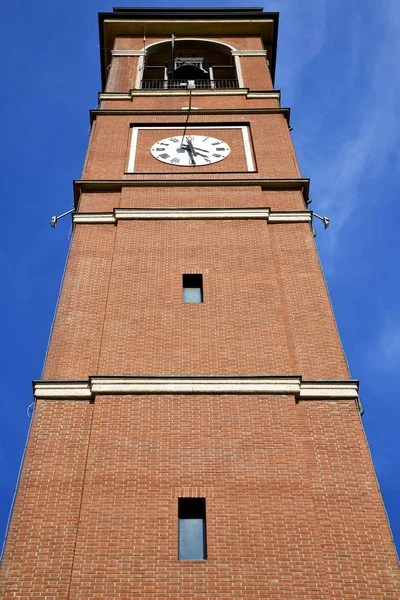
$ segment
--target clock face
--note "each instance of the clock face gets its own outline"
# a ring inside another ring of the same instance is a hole
[[[179,135],[163,139],[155,143],[151,148],[151,154],[156,159],[174,166],[187,167],[192,167],[209,165],[224,160],[230,153],[230,148],[228,144],[219,139],[202,135]]]

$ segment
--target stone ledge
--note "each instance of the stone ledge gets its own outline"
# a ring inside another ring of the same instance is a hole
[[[225,394],[236,395],[292,395],[298,400],[359,400],[358,391],[358,380],[312,381],[302,381],[301,376],[250,376],[246,377],[198,376],[191,377],[185,376],[171,377],[155,376],[151,377],[139,376],[91,376],[88,381],[33,381],[35,399],[68,400],[91,399],[98,395],[127,395],[198,394],[221,395]]]
[[[112,56],[120,57],[124,57],[145,56],[146,54],[145,50],[122,50],[114,49],[110,51]]]
[[[267,55],[267,51],[265,50],[255,50],[249,49],[251,50],[232,50],[231,53],[232,56],[247,57],[263,56],[266,57]]]
[[[253,90],[251,91],[247,88],[238,88],[224,89],[220,88],[208,89],[196,89],[192,90],[184,89],[151,89],[133,88],[127,92],[100,92],[98,95],[99,102],[106,101],[131,101],[136,96],[184,96],[231,95],[243,95],[251,99],[275,99],[280,100],[280,90]],[[225,112],[229,112],[228,108]]]
[[[74,213],[73,218],[73,224],[117,224],[119,220],[168,220],[211,219],[264,219],[269,223],[273,224],[290,223],[311,223],[311,211],[290,211],[274,212],[267,208],[191,208],[183,208],[179,209],[175,208],[152,209],[130,208],[117,208],[109,213]]]

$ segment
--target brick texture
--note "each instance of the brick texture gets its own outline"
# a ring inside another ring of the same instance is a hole
[[[3,600],[32,598],[68,598],[85,474],[93,406],[85,402],[37,402],[32,428],[8,538],[7,548],[2,565],[0,581],[0,596]]]
[[[111,110],[117,108],[121,110],[182,110],[183,107],[188,107],[188,99],[189,93],[185,90],[176,95],[169,96],[165,95],[161,95],[157,97],[151,96],[148,90],[145,95],[141,90],[132,94],[132,100],[102,100],[101,105],[101,109],[106,109]],[[240,94],[230,95],[200,94],[192,93],[192,106],[198,109],[213,110],[224,110],[228,114],[227,105],[232,104],[234,109],[259,109],[280,108],[279,100],[274,98],[267,98],[259,99],[252,97],[248,98],[247,93],[243,92]],[[129,91],[125,88],[124,92]]]
[[[121,57],[115,56],[109,70],[108,78],[107,79],[106,92],[124,92],[136,87],[136,77],[138,65],[138,57]]]
[[[266,207],[276,211],[306,210],[305,203],[301,192],[293,190],[278,191],[270,190],[262,190],[257,186],[225,186],[221,189],[218,185],[206,186],[191,185],[187,187],[157,187],[151,186],[147,187],[139,186],[133,188],[125,187],[119,192],[102,193],[92,192],[81,193],[79,207],[79,212],[112,212],[114,208],[227,208]]]
[[[260,36],[244,35],[242,36],[213,36],[212,40],[226,44],[238,50],[264,50],[262,41]],[[117,36],[115,39],[114,49],[123,50],[143,50],[143,36]],[[160,41],[165,42],[167,37],[157,37],[146,35],[146,46],[148,49],[150,45]],[[202,38],[194,34],[189,36],[192,39],[197,39],[201,40]]]
[[[76,230],[70,254],[51,341],[51,349],[44,369],[43,378],[55,379],[78,378],[97,370],[107,299],[108,288],[113,258],[113,247],[116,231],[114,227],[97,228],[97,236],[94,229],[89,226],[84,226]]]
[[[192,113],[189,124],[203,127],[200,131],[211,136],[216,132],[229,143],[235,144],[228,158],[211,166],[196,167],[194,175],[189,168],[168,166],[153,158],[149,150],[156,141],[170,136],[182,134],[186,116],[143,116],[137,117],[117,115],[101,116],[97,118],[82,179],[159,179],[174,178],[179,179],[196,178],[225,178],[227,170],[233,179],[248,178],[296,178],[301,176],[297,163],[286,120],[282,114],[248,115],[224,115],[223,119],[226,129],[207,129],[207,125],[216,127],[221,123],[221,116],[199,115]],[[229,129],[230,122],[233,126],[249,123],[252,150],[256,160],[257,172],[247,172],[245,165],[245,152],[239,129]],[[154,126],[154,130],[139,130],[137,155],[139,162],[139,173],[127,173],[131,141],[131,126],[147,127]],[[192,129],[188,126],[187,134],[196,134],[200,130]],[[162,129],[178,124],[182,129]]]
[[[342,402],[295,402],[292,397],[234,396],[98,397],[94,405],[83,402],[39,402],[29,452],[29,465],[25,469],[18,500],[18,514],[10,540],[10,555],[21,560],[20,567],[9,567],[10,583],[3,590],[3,598],[49,598],[91,600],[118,598],[219,598],[284,598],[288,600],[362,599],[369,598],[398,600],[395,557],[355,403]],[[177,561],[177,497],[206,497],[208,561]],[[19,545],[14,541],[19,528],[27,532],[26,542]],[[37,541],[33,544],[31,531],[39,528]]]
[[[44,375],[48,379],[79,379],[95,374],[236,374],[300,374],[309,379],[341,379],[348,375],[309,225],[293,224],[269,225],[263,220],[120,221],[118,225],[77,225]],[[182,273],[203,272],[204,300],[203,304],[182,304]],[[261,197],[268,192],[258,192]]]
[[[93,403],[82,400],[38,400],[1,573],[0,596],[6,600],[125,600],[129,598],[242,600],[398,600],[400,589],[396,556],[355,400],[296,401],[292,396],[142,395],[138,396],[98,396]],[[119,220],[117,225],[76,225],[43,377],[48,380],[85,380],[91,375],[298,375],[311,380],[348,380],[349,374],[309,224],[299,223],[273,224],[260,219],[172,220]],[[78,205],[79,212],[112,212],[114,208],[201,207],[268,207],[276,211],[305,211],[302,192],[291,189],[265,190],[257,179],[296,179],[301,177],[287,124],[282,112],[248,113],[247,108],[279,108],[278,99],[212,94],[192,97],[194,107],[225,110],[224,114],[191,113],[189,124],[202,127],[247,124],[257,171],[248,173],[240,129],[208,130],[231,144],[231,156],[211,168],[173,169],[150,157],[151,144],[180,130],[161,130],[162,126],[182,127],[187,114],[126,114],[127,109],[171,110],[188,106],[188,96],[138,95],[131,100],[105,100],[102,105],[108,112],[96,116],[82,177],[86,180]],[[178,497],[206,497],[207,516],[207,561],[178,561]],[[107,91],[128,92],[136,83],[138,57],[114,57],[108,75]],[[245,85],[254,90],[273,89],[265,58],[246,56],[240,59]],[[182,304],[182,273],[203,273],[204,303]],[[243,50],[262,50],[260,37],[244,36],[215,38]],[[139,132],[135,173],[127,173],[132,126],[155,126]],[[142,37],[117,36],[115,49],[142,49]],[[161,40],[149,35],[146,44]]]

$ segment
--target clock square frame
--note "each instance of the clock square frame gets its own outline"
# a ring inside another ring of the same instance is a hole
[[[210,125],[203,123],[201,124],[191,124],[186,127],[191,131],[196,130],[205,130],[225,129],[229,130],[234,129],[241,130],[246,164],[247,166],[247,172],[253,173],[257,171],[251,139],[250,128],[249,124],[218,124],[214,123]],[[185,130],[185,124],[181,124],[155,125],[131,125],[131,139],[129,147],[128,165],[125,174],[142,174],[142,172],[135,171],[135,167],[138,143],[138,137],[141,130],[165,131],[172,130]],[[200,172],[205,174],[205,171]]]

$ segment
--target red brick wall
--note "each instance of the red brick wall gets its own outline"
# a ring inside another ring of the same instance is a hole
[[[79,207],[79,212],[112,212],[114,208],[179,208],[205,207],[203,208],[234,207],[240,208],[247,207],[266,207],[279,211],[306,210],[302,192],[294,190],[286,190],[282,191],[266,190],[262,191],[259,186],[224,186],[223,190],[216,185],[210,186],[202,186],[167,187],[125,187],[119,192],[83,192],[80,198]]]
[[[115,208],[120,208],[121,192],[91,192],[89,193],[83,193],[80,198],[79,205],[79,212],[111,212]]]
[[[204,131],[207,131],[207,125],[216,126],[222,122],[228,126],[249,123],[249,130],[256,159],[257,172],[248,172],[245,165],[243,144],[240,135],[240,129],[217,130],[223,139],[233,136],[237,144],[228,158],[212,166],[196,167],[195,172],[189,169],[164,165],[152,157],[149,150],[155,142],[175,133],[183,132],[179,130],[162,129],[163,125],[167,127],[177,124],[184,126],[186,116],[135,116],[108,115],[98,117],[92,135],[85,169],[82,179],[155,179],[226,178],[226,170],[233,179],[254,178],[296,178],[301,177],[286,120],[282,114],[238,115],[225,115],[219,116],[191,114],[190,124],[200,126],[204,125]],[[140,172],[131,174],[127,173],[131,139],[131,125],[140,126],[160,125],[160,128],[154,127],[154,131],[138,130],[138,151]],[[191,130],[189,126],[186,132],[196,134],[196,129]],[[210,129],[207,133],[211,135],[214,130]]]
[[[64,599],[68,598],[85,474],[93,406],[87,402],[39,402],[36,407],[30,438],[19,487],[5,555],[2,564],[0,579],[0,596],[3,600],[51,598]]]
[[[354,401],[295,401],[293,397],[231,396],[152,396],[98,397],[95,401],[38,401],[2,571],[5,583],[0,594],[6,600],[18,598],[89,600],[137,598],[326,600],[399,599],[395,554],[362,428]],[[80,380],[92,375],[200,375],[300,375],[307,379],[345,379],[349,376],[309,224],[269,224],[263,219],[179,221],[119,221],[118,225],[77,225],[76,227],[43,379]],[[80,212],[109,212],[118,207],[269,207],[275,210],[305,210],[300,191],[264,191],[243,181],[239,186],[125,187],[109,192],[86,192],[80,197]],[[155,172],[159,165],[148,153],[152,140],[138,137],[143,174],[126,174],[132,124],[184,123],[186,113],[178,116],[103,115],[96,119],[84,173],[84,179],[161,180],[226,179],[224,160],[213,172]],[[300,174],[284,115],[244,113],[190,116],[190,123],[249,123],[258,172],[230,174],[231,179],[298,178]],[[207,497],[208,561],[177,561],[177,497]],[[193,96],[193,104],[203,108],[277,107],[277,100],[246,100],[241,96]],[[107,89],[128,91],[135,76],[137,58],[114,58]],[[182,304],[182,274],[186,272],[204,273],[204,304]],[[264,58],[245,57],[241,61],[246,84],[261,89],[270,87]],[[182,108],[189,97],[134,97],[132,103],[112,103],[113,108]],[[262,49],[259,37],[225,39],[240,49]],[[142,39],[117,38],[117,48],[141,48]],[[228,164],[231,169],[243,169],[243,152],[237,147]],[[167,136],[155,131],[155,140]]]
[[[109,68],[109,73],[107,79],[106,92],[126,92],[135,87],[136,83],[137,70],[139,65],[139,61],[138,57],[124,57],[114,56],[112,62]]]
[[[249,598],[284,598],[288,600],[378,598],[396,600],[399,596],[396,559],[357,410],[353,402],[313,401],[296,403],[291,396],[129,396],[121,397],[98,397],[93,406],[85,402],[39,401],[19,496],[5,566],[10,582],[1,595],[4,599],[19,598],[93,600],[117,598]],[[177,497],[206,497],[208,559],[204,561],[177,561]],[[16,541],[21,530],[26,536]]]
[[[97,373],[106,374],[300,374],[309,379],[340,379],[349,376],[336,329],[310,229],[308,224],[267,225],[266,220],[209,220],[169,221],[119,221],[118,225],[77,225],[44,375],[46,379],[81,379]],[[204,304],[182,304],[182,273],[203,272]],[[194,202],[203,189],[192,189]],[[144,188],[148,193],[159,188]]]
[[[257,57],[251,56],[244,56],[240,58],[241,71],[242,71],[244,87],[248,88],[251,90],[268,90],[273,89],[272,81],[267,63],[266,58],[261,56]]]
[[[122,110],[181,110],[184,106],[188,107],[189,97],[187,90],[175,95],[161,95],[157,97],[148,95],[149,91],[145,92],[138,91],[132,95],[132,100],[103,100],[101,103],[101,108],[111,110],[115,109]],[[234,108],[252,109],[263,108],[279,108],[279,100],[275,98],[248,98],[246,93],[231,95],[223,95],[201,94],[192,93],[192,106],[201,109],[220,110],[227,109],[230,105]],[[219,119],[224,121],[224,116],[219,115]],[[183,113],[186,117],[187,113]]]
[[[74,379],[84,377],[98,369],[99,353],[107,300],[107,293],[113,257],[113,247],[116,231],[114,227],[107,226],[93,227],[89,225],[78,226],[75,232],[51,340],[51,347],[44,369],[43,378]]]
[[[218,42],[224,43],[238,50],[264,50],[262,40],[259,36],[242,35],[244,36],[222,36],[216,36],[208,37],[206,38]],[[114,49],[123,50],[143,50],[143,36],[123,36],[115,38]],[[170,41],[172,37],[157,37],[146,35],[146,48],[148,49],[150,45],[160,41]],[[190,39],[197,39],[201,40],[205,37],[199,37],[191,34]]]

